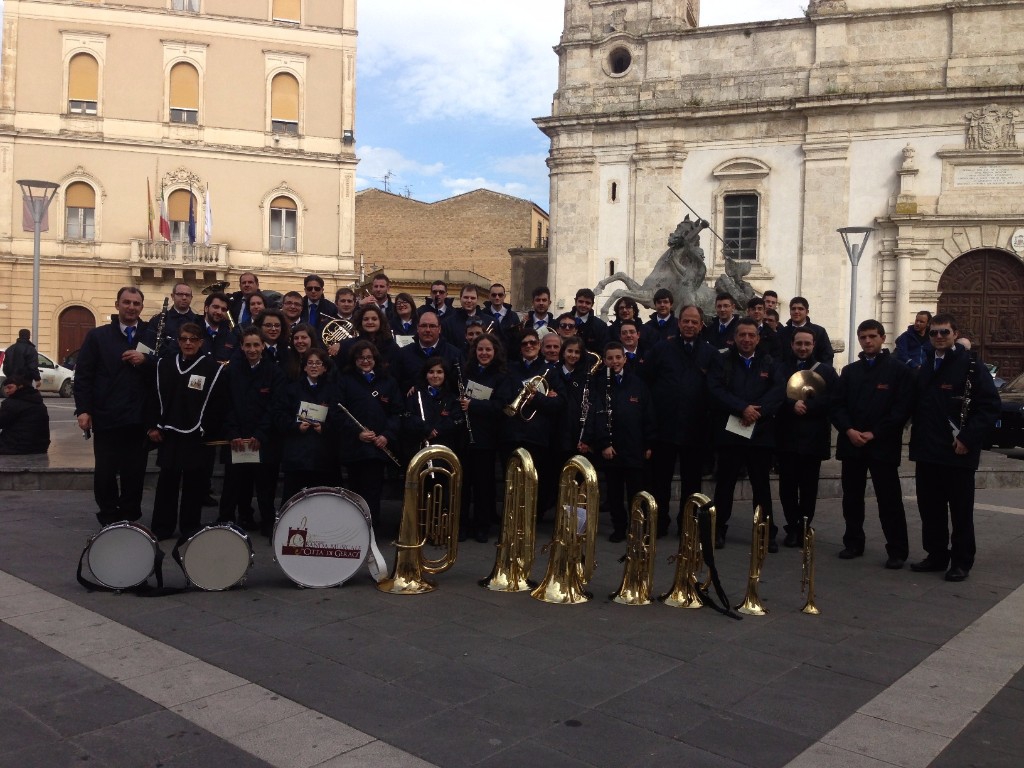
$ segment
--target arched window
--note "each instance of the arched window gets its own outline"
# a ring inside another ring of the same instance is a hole
[[[293,75],[286,73],[280,73],[274,77],[271,83],[271,109],[272,129],[274,133],[298,134],[299,125],[299,82]]]
[[[97,60],[89,54],[79,53],[72,57],[69,63],[68,80],[68,113],[93,115],[97,114],[98,99],[99,69]]]
[[[270,203],[270,251],[295,252],[297,248],[297,207],[295,201],[288,197],[278,196]]]
[[[200,83],[199,73],[197,69],[190,64],[182,62],[173,66],[170,73],[169,94],[170,122],[177,123],[198,124]]]
[[[301,11],[300,6],[301,0],[273,0],[272,7],[272,18],[276,21],[285,21],[295,23],[299,23],[301,19]]]
[[[92,186],[84,182],[74,182],[67,187],[65,193],[66,223],[66,240],[85,240],[92,241],[95,237],[95,192]]]
[[[180,189],[172,192],[168,198],[167,203],[168,216],[170,221],[171,237],[172,242],[177,241],[188,242],[189,205],[191,201],[193,208],[193,215],[198,218],[198,208],[194,197],[188,190]]]

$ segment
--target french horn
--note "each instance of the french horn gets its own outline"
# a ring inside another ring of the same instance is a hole
[[[325,348],[331,345],[357,336],[353,323],[350,321],[328,315],[323,315],[330,318],[321,331],[321,338]]]

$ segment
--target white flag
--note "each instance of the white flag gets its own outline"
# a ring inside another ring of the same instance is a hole
[[[204,233],[204,244],[209,246],[211,242],[212,230],[212,212],[210,192],[208,186],[205,198],[205,210]]]

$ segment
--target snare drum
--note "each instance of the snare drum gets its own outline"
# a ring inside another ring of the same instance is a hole
[[[181,565],[189,582],[200,589],[207,591],[220,591],[229,589],[243,582],[253,564],[254,554],[250,538],[246,532],[232,523],[208,525],[194,534],[180,547]]]
[[[122,521],[104,527],[88,541],[84,557],[86,564],[98,583],[111,589],[120,590],[133,588],[145,582],[155,572],[159,548],[158,541],[148,528],[136,522]]]
[[[355,574],[367,558],[371,540],[371,516],[366,502],[359,496],[345,489],[329,487],[312,487],[304,490],[292,497],[282,508],[276,521],[272,538],[275,559],[290,580],[302,587],[332,587],[342,584]]]

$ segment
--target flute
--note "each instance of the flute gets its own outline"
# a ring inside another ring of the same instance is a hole
[[[344,414],[348,416],[361,431],[369,431],[344,405],[339,402],[337,405]],[[401,469],[402,465],[401,463],[392,451],[385,446],[376,446]]]

